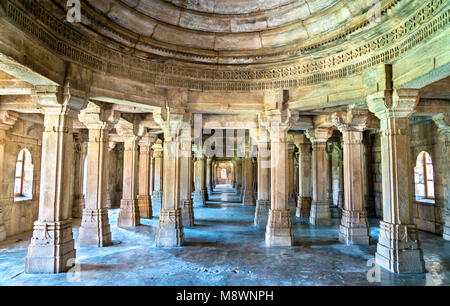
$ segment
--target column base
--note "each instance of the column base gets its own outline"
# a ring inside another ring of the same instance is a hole
[[[342,215],[342,219],[340,227],[339,240],[347,245],[357,244],[366,245],[370,245],[371,241],[370,232],[369,226],[367,218],[367,213],[364,211],[351,211],[343,210]]]
[[[103,247],[107,246],[112,245],[111,235],[107,209],[95,209],[97,210],[84,209],[83,213],[81,226],[79,232],[79,236],[78,240],[79,246],[84,247]]]
[[[155,241],[157,247],[177,247],[181,246],[184,240],[184,232],[183,228],[182,221],[181,209],[171,210],[161,210],[160,215],[159,225],[157,231]]]
[[[311,197],[305,197],[299,196],[298,199],[298,205],[296,211],[296,217],[301,218],[308,218],[310,217],[311,205]]]
[[[425,266],[423,258],[423,255],[418,238],[417,230],[415,225],[404,225],[392,224],[382,221],[381,220],[380,225],[379,243],[378,241],[376,256],[376,263],[380,266],[389,271],[395,273],[421,273],[425,272]]]
[[[121,200],[121,204],[119,214],[117,226],[123,228],[130,228],[138,226],[140,224],[140,220],[139,211],[137,207],[137,201],[135,200]]]
[[[268,200],[257,200],[255,213],[254,224],[256,226],[267,226],[268,223],[269,213],[271,206],[271,202]]]
[[[181,203],[182,219],[183,227],[193,227],[194,225],[194,215],[193,204],[192,200],[182,200]]]
[[[74,247],[74,243],[72,231],[72,223],[67,219],[66,221],[54,222],[44,222],[36,221],[34,224],[33,235],[28,249],[28,253],[25,262],[25,272],[28,273],[53,274],[66,272],[74,266],[76,255],[76,251]]]
[[[331,215],[328,201],[324,200],[326,201],[312,201],[310,216],[310,224],[315,225],[327,225],[331,223]]]
[[[269,214],[268,223],[266,229],[266,242],[267,246],[277,246],[281,247],[286,246],[293,246],[294,239],[289,210],[274,210],[270,209]]]
[[[244,190],[243,193],[242,201],[244,205],[249,206],[255,206],[256,204],[253,192],[253,190]]]
[[[153,206],[162,208],[162,200],[163,192],[161,191],[154,191],[151,197],[152,205],[155,205]]]
[[[148,195],[138,195],[138,206],[140,218],[149,219],[151,219],[153,214],[152,207],[152,201],[150,196]]]
[[[206,206],[206,202],[205,191],[203,190],[199,190],[201,191],[195,191],[193,199],[195,207],[196,206]]]
[[[72,218],[82,218],[83,210],[85,206],[85,200],[84,195],[75,195],[74,197],[72,211]]]
[[[6,234],[6,230],[4,225],[0,225],[0,241],[2,241],[6,240],[7,235]]]

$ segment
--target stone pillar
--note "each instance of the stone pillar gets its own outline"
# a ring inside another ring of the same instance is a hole
[[[380,224],[380,231],[376,257],[377,264],[394,273],[419,273],[424,272],[424,265],[423,256],[418,238],[417,229],[413,222],[412,213],[412,194],[411,190],[412,174],[410,152],[409,125],[409,118],[418,102],[419,96],[418,90],[398,89],[394,94],[389,90],[372,95],[368,97],[368,107],[381,121],[382,176],[383,208],[383,220]]]
[[[296,198],[295,191],[294,179],[295,171],[295,145],[290,143],[288,147],[288,153],[289,173],[289,196],[288,201],[289,209],[291,209],[295,210],[297,205],[296,203],[295,196]]]
[[[294,142],[298,149],[299,153],[299,194],[297,206],[296,216],[300,218],[310,218],[311,200],[311,144],[305,135],[296,135],[294,138]]]
[[[177,108],[161,108],[155,110],[153,113],[155,121],[160,125],[164,133],[164,163],[163,194],[163,201],[160,215],[159,224],[155,240],[156,246],[161,247],[176,247],[182,245],[184,238],[184,234],[180,204],[180,143],[179,136],[186,113],[185,109]],[[184,178],[186,182],[186,176]]]
[[[72,231],[72,224],[69,218],[71,214],[69,205],[70,189],[69,182],[66,178],[70,177],[71,165],[73,158],[73,120],[78,114],[79,110],[85,102],[76,101],[67,94],[61,95],[59,88],[37,89],[32,94],[33,99],[39,106],[44,115],[44,131],[42,141],[41,171],[39,205],[39,218],[34,224],[33,234],[26,259],[25,268],[25,273],[61,273],[70,269],[76,256]]]
[[[351,110],[346,113],[334,113],[332,117],[333,122],[343,135],[344,143],[343,153],[344,157],[344,189],[345,197],[344,207],[340,229],[339,240],[347,245],[358,244],[369,245],[371,241],[370,232],[365,205],[364,194],[364,184],[363,165],[364,159],[363,154],[363,132],[367,125],[368,117],[368,110]]]
[[[196,155],[195,172],[195,186],[194,201],[194,205],[201,206],[205,206],[206,204],[206,190],[204,189],[205,181],[205,159],[201,148],[194,147]]]
[[[78,134],[74,134],[75,148],[75,163],[74,184],[73,201],[72,214],[72,218],[81,218],[83,210],[85,206],[85,198],[83,192],[84,170],[84,163],[86,158],[88,145],[87,140],[88,137],[81,130]]]
[[[246,205],[252,206],[256,205],[254,196],[253,187],[253,162],[249,150],[246,150],[246,156],[244,160],[245,173],[244,178],[244,183],[245,187],[243,190],[243,204]]]
[[[152,204],[157,207],[161,207],[162,205],[163,183],[162,178],[163,180],[163,143],[160,139],[152,146],[153,151],[154,161],[153,189],[152,196]]]
[[[258,199],[256,205],[254,224],[257,226],[267,226],[269,213],[271,206],[270,195],[271,184],[270,186],[271,176],[271,172],[270,165],[271,167],[270,142],[270,138],[268,134],[264,128],[260,128],[260,134],[258,140],[258,149],[257,164],[258,170],[257,175]]]
[[[140,150],[139,153],[139,183],[138,206],[140,218],[151,219],[153,215],[150,187],[150,182],[152,174],[151,159],[151,148],[157,139],[155,135],[147,135],[140,140],[139,145]]]
[[[444,152],[442,160],[442,166],[447,168],[443,171],[446,175],[447,188],[444,188],[444,192],[443,197],[445,200],[441,215],[442,215],[444,225],[443,238],[446,240],[450,241],[450,116],[447,112],[447,114],[440,114],[432,117],[438,128],[440,133],[444,139],[445,143],[445,148],[446,152]]]
[[[192,181],[193,177],[192,172],[192,128],[189,121],[188,126],[182,129],[180,138],[181,146],[180,169],[180,204],[182,215],[182,221],[184,227],[190,227],[194,226],[194,216],[192,196]]]
[[[118,227],[127,228],[131,228],[140,225],[139,209],[137,205],[137,196],[138,164],[138,146],[140,138],[137,134],[137,127],[135,123],[130,123],[122,120],[116,127],[117,132],[124,142],[124,154],[123,177],[123,189],[118,220]]]
[[[212,193],[212,158],[208,157],[206,161],[206,187],[208,195],[209,197]]]
[[[89,138],[87,158],[86,191],[85,207],[83,210],[81,227],[80,228],[78,241],[80,246],[86,246],[104,247],[112,244],[108,213],[106,206],[106,199],[108,175],[108,153],[109,143],[108,130],[112,128],[111,121],[115,121],[114,116],[114,112],[105,109],[98,105],[91,102],[86,109],[81,112],[79,119],[89,129]]]
[[[294,239],[290,216],[290,211],[288,207],[288,194],[289,188],[288,171],[288,144],[287,135],[288,131],[291,126],[291,112],[288,110],[277,110],[265,111],[260,116],[260,122],[270,131],[271,147],[271,208],[269,212],[269,217],[266,229],[266,244],[269,246],[292,246]]]
[[[326,170],[327,174],[327,197],[329,204],[330,207],[334,207],[333,190],[333,157],[332,155],[333,151],[333,147],[332,143],[327,143],[326,150],[326,156],[327,166]]]
[[[235,158],[235,178],[236,184],[235,191],[239,196],[241,193],[241,187],[242,183],[241,178],[242,177],[241,172],[242,171],[241,164],[241,159],[239,158]]]
[[[321,224],[329,224],[331,220],[331,215],[328,201],[327,188],[327,171],[326,148],[327,141],[331,136],[332,130],[328,128],[319,128],[309,130],[305,133],[312,143],[313,151],[312,174],[313,191],[310,215],[310,223],[314,225]]]
[[[19,114],[14,112],[8,111],[0,111],[0,185],[3,191],[4,187],[3,187],[5,177],[4,176],[5,171],[4,169],[6,161],[5,160],[6,156],[5,155],[5,145],[7,136],[6,132],[11,129],[19,118]],[[0,241],[4,241],[7,236],[6,229],[4,225],[2,208],[0,206]]]

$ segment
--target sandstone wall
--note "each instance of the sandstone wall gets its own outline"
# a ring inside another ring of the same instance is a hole
[[[34,221],[38,219],[38,211],[40,179],[41,143],[43,128],[41,125],[19,119],[11,130],[6,133],[5,145],[4,148],[5,152],[3,160],[0,161],[3,165],[3,169],[0,196],[0,208],[3,214],[3,220],[6,230],[6,235],[9,236],[18,234],[32,230]],[[32,199],[22,199],[15,201],[14,196],[14,183],[17,158],[19,153],[23,149],[27,149],[31,154],[33,170]]]

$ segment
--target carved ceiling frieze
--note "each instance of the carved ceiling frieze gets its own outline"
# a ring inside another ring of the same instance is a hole
[[[110,74],[110,75],[165,87],[174,87],[205,91],[256,91],[280,89],[287,89],[316,84],[336,79],[349,77],[360,73],[374,66],[393,61],[421,42],[438,32],[446,29],[449,22],[449,3],[445,0],[426,0],[422,6],[391,30],[344,51],[315,60],[317,55],[306,56],[289,64],[237,66],[203,65],[194,65],[186,63],[164,63],[138,57],[120,51],[120,46],[116,46],[112,43],[107,44],[75,30],[72,26],[61,21],[43,8],[36,0],[7,0],[6,19],[41,42],[54,52],[67,59],[87,67],[93,70]]]

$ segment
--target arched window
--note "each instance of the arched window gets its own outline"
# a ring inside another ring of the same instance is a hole
[[[414,172],[415,182],[415,192],[417,201],[425,201],[434,202],[435,197],[434,188],[434,174],[431,156],[426,152],[421,152],[418,156]]]
[[[16,163],[14,192],[15,200],[27,200],[32,199],[33,193],[33,174],[34,168],[32,162],[31,153],[26,149],[24,149],[19,152],[18,158]]]
[[[221,171],[221,179],[227,179],[227,171],[224,167]]]

